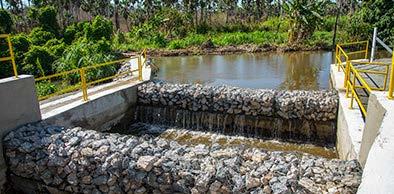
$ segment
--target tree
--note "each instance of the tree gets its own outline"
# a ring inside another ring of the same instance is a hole
[[[286,13],[286,17],[290,20],[289,43],[294,43],[301,42],[311,36],[316,28],[321,22],[323,18],[322,17],[321,13],[324,13],[324,8],[327,2],[323,0],[289,0],[283,3],[283,8]]]
[[[358,34],[359,36],[366,37],[370,36],[372,32],[372,27],[378,27],[379,37],[383,39],[386,43],[390,43],[394,46],[394,22],[393,18],[394,12],[394,1],[390,0],[376,0],[374,1],[364,1],[360,10],[354,14],[352,18],[352,22],[355,34]],[[355,30],[361,26],[362,30]],[[364,29],[368,27],[370,29]]]
[[[36,23],[46,31],[51,32],[55,34],[58,34],[59,30],[59,25],[58,25],[56,17],[57,17],[57,13],[56,9],[52,6],[46,6],[38,8],[33,8],[29,10],[28,17]]]
[[[14,24],[12,18],[11,19],[11,14],[7,11],[3,9],[0,9],[0,34],[3,33],[11,33],[13,24]]]

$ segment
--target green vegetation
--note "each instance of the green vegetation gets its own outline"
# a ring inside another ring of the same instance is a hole
[[[380,36],[390,42],[394,42],[394,21],[391,17],[394,13],[394,3],[389,0],[366,1],[361,3],[351,0],[345,0],[334,2],[327,0],[286,0],[282,1],[252,0],[226,1],[222,0],[176,1],[145,0],[137,1],[131,0],[117,1],[71,1],[66,3],[59,1],[1,1],[0,17],[0,33],[11,33],[19,73],[32,74],[37,77],[88,66],[118,58],[122,52],[139,51],[143,48],[169,50],[178,49],[197,48],[209,41],[216,47],[221,47],[243,45],[252,45],[266,47],[270,46],[283,48],[295,46],[301,49],[333,48],[334,27],[337,23],[337,42],[341,42],[364,39],[371,35],[372,27],[377,26],[381,32]],[[39,89],[40,94],[46,94],[56,91],[60,85],[64,86],[80,82],[80,78],[77,74],[66,78],[67,83],[58,84],[49,82],[42,82]],[[118,66],[94,69],[88,73],[88,80],[94,80],[116,73]],[[0,78],[12,75],[11,64],[3,63],[0,66]],[[5,40],[0,40],[0,56],[5,56],[8,50]],[[336,20],[336,13],[339,13],[338,22]]]

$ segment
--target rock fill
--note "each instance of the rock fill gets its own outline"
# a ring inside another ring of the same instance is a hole
[[[361,169],[357,161],[342,161],[334,159],[327,159],[306,154],[282,152],[272,152],[253,148],[231,147],[222,147],[217,144],[211,146],[201,145],[194,146],[188,145],[181,145],[176,142],[148,136],[137,137],[133,136],[98,132],[77,127],[68,129],[39,123],[34,125],[24,126],[9,133],[4,139],[5,154],[10,173],[17,176],[34,180],[42,184],[41,188],[78,193],[206,193],[349,193],[355,193],[360,182],[361,176]],[[18,187],[27,186],[19,183]]]
[[[324,121],[335,120],[337,111],[338,98],[336,92],[327,90],[313,91],[286,91],[266,89],[251,89],[226,86],[218,86],[194,84],[173,84],[160,81],[152,81],[138,86],[138,100],[139,104],[158,106],[166,106],[175,107],[192,111],[220,112],[220,113],[249,115],[256,116],[261,116],[280,117],[286,119],[304,119],[316,121]]]

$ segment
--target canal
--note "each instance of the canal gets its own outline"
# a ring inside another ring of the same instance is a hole
[[[222,84],[246,88],[266,88],[277,89],[300,90],[310,90],[327,89],[329,86],[329,74],[330,64],[333,63],[333,53],[325,51],[305,51],[301,52],[288,52],[284,53],[280,52],[253,53],[224,55],[183,56],[177,57],[162,57],[154,59],[154,63],[160,67],[155,78],[175,83],[199,83],[219,85]]]

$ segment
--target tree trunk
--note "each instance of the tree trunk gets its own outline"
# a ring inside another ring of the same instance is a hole
[[[337,12],[335,21],[334,30],[333,38],[332,42],[333,40],[332,44],[335,49],[336,42],[336,38],[337,30],[338,20],[340,12],[340,8],[337,8]]]
[[[20,0],[21,12],[23,12],[24,6],[23,7],[23,2],[24,1]]]
[[[229,11],[227,9],[226,14],[226,19],[225,23],[228,24],[229,16]]]
[[[198,10],[196,7],[195,12],[195,21],[197,27],[198,25]]]
[[[256,0],[256,9],[257,7],[256,14],[256,20],[259,21],[260,21],[261,17],[261,4],[260,0]]]
[[[203,23],[205,21],[204,16],[204,9],[203,5],[201,5],[200,16],[200,22]]]
[[[4,9],[3,4],[3,0],[0,0],[1,9]]]
[[[125,17],[125,20],[128,33],[130,30],[130,25],[128,21],[128,17]]]
[[[116,29],[119,30],[120,26],[119,21],[119,17],[118,10],[119,4],[119,0],[114,0],[115,8],[114,12],[115,22]]]

